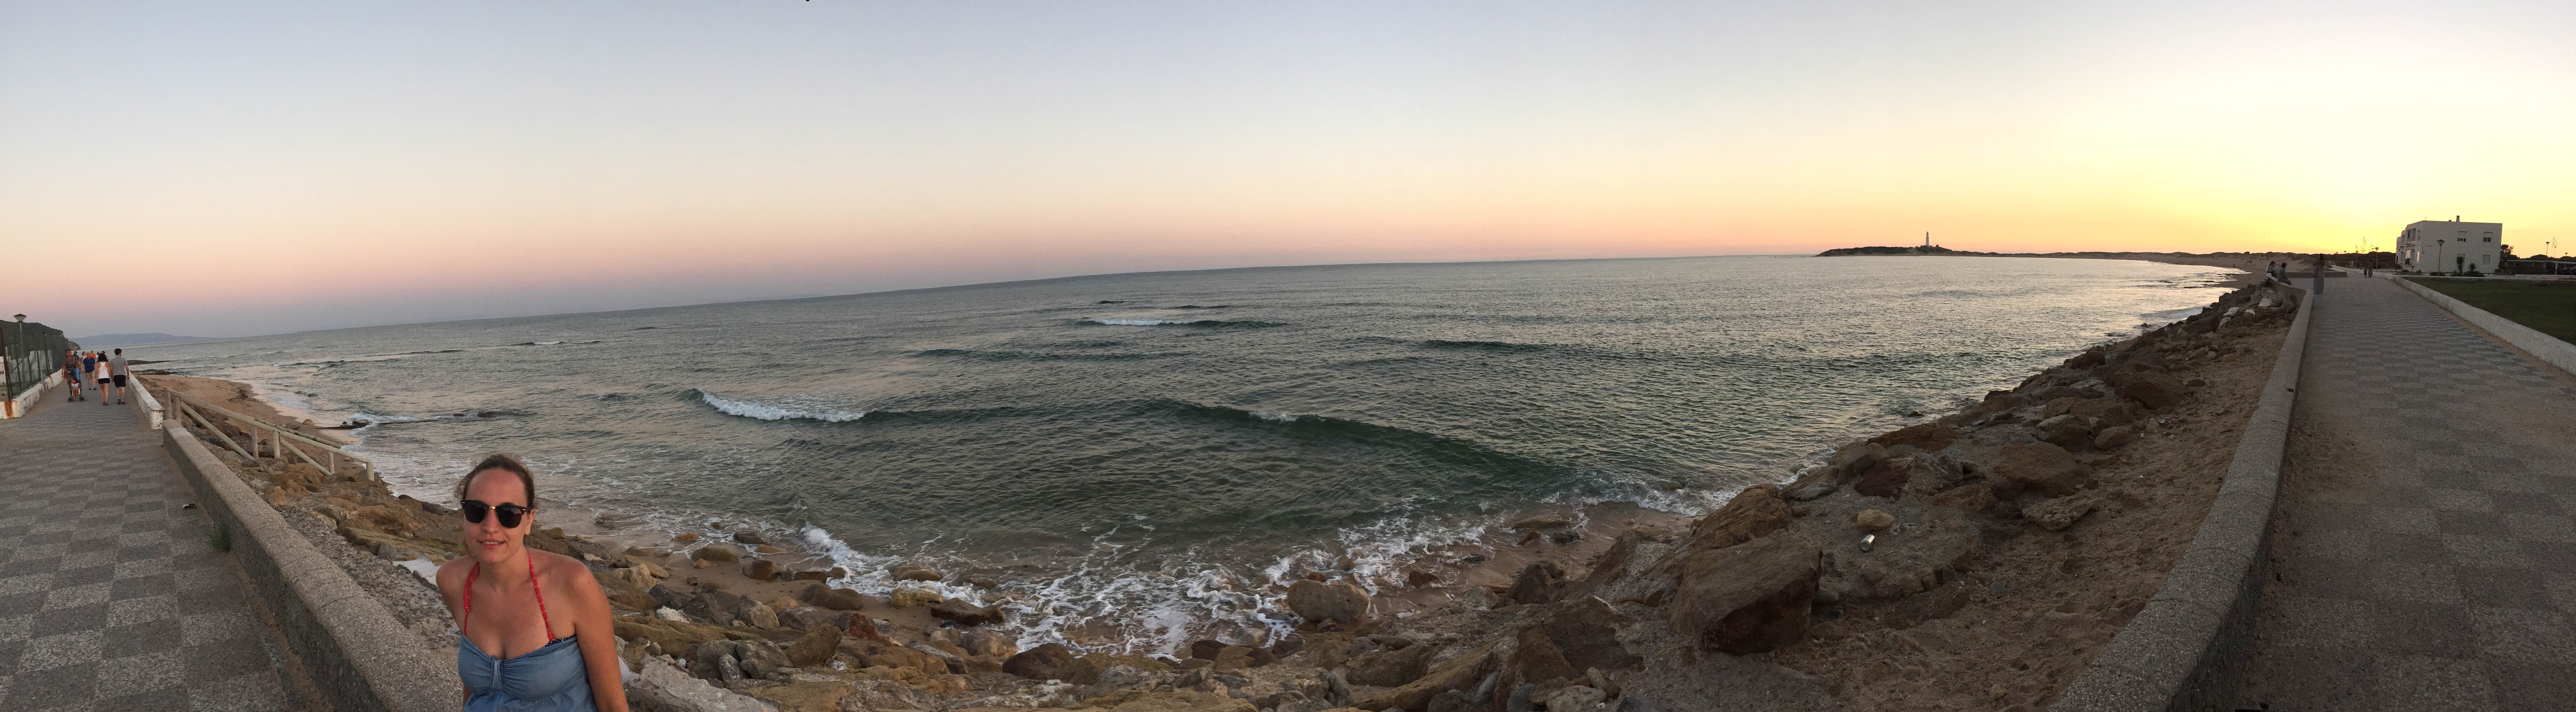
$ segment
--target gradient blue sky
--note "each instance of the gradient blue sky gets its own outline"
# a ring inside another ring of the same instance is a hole
[[[83,334],[134,331],[220,335],[902,288],[1104,272],[1346,262],[1793,253],[1858,244],[1905,244],[1926,230],[1959,249],[2343,249],[2426,216],[2500,221],[2525,254],[2551,235],[2576,242],[2576,4],[2566,3],[1426,3],[702,2],[670,3],[51,3],[0,1],[0,229],[14,275],[3,308]],[[57,254],[121,250],[120,273],[34,267],[20,256]]]

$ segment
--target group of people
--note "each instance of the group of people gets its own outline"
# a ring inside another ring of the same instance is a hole
[[[119,347],[111,353],[91,352],[65,352],[63,366],[69,385],[68,402],[86,400],[83,390],[83,384],[95,382],[103,405],[123,405],[129,378],[128,364]]]

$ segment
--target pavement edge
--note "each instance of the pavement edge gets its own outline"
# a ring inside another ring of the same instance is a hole
[[[415,637],[348,575],[287,524],[282,516],[175,420],[162,426],[165,445],[183,477],[197,490],[201,502],[229,542],[230,549],[256,592],[275,615],[277,624],[312,679],[335,709],[374,712],[423,712],[461,709],[461,685],[453,665],[418,647]]]
[[[2249,654],[2263,586],[2273,514],[2315,299],[2303,288],[2274,284],[2299,300],[2299,308],[2254,413],[2250,416],[2218,495],[2185,553],[2158,592],[2049,707],[2052,712],[2128,712],[2232,709],[2243,666]]]

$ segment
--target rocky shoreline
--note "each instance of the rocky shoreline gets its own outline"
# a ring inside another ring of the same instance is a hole
[[[1518,522],[1510,555],[1365,582],[1342,561],[1273,591],[1299,619],[1291,634],[1253,627],[1161,656],[1078,650],[1054,642],[1023,649],[1011,623],[1027,607],[998,593],[954,600],[923,586],[949,577],[918,563],[888,570],[897,587],[880,596],[832,586],[850,575],[746,530],[716,536],[637,534],[615,513],[555,514],[530,544],[588,562],[620,613],[615,623],[637,710],[934,710],[1051,707],[1294,712],[1411,710],[2041,709],[2158,587],[2211,498],[2293,310],[2259,286],[2231,291],[2204,314],[2080,354],[1968,409],[1841,447],[1829,462],[1747,490],[1704,518],[1624,517],[1620,524],[1543,513]],[[441,504],[394,494],[383,483],[224,452],[218,455],[431,645],[453,650],[453,630],[428,584],[407,572],[460,554],[461,519]]]

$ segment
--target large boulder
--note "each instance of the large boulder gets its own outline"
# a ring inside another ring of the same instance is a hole
[[[2038,439],[2061,447],[2070,451],[2089,446],[2092,440],[2091,418],[2070,413],[2047,418],[2036,424]]]
[[[1696,647],[1741,655],[1766,651],[1798,641],[1805,631],[1821,571],[1821,550],[1786,537],[1768,537],[1725,549],[1691,552],[1681,566],[1667,614],[1673,627]]]
[[[702,547],[692,552],[691,559],[723,563],[731,563],[740,561],[744,556],[744,550],[730,545],[716,544]]]
[[[799,593],[799,600],[814,606],[843,611],[861,611],[865,603],[863,597],[854,591],[829,587],[821,583],[813,583]]]
[[[812,606],[798,606],[777,611],[780,625],[786,628],[798,630],[811,630],[821,627],[831,627],[837,630],[849,628],[853,615],[846,611],[838,611]]]
[[[1531,629],[1544,635],[1572,669],[1631,670],[1639,668],[1643,660],[1628,651],[1616,636],[1618,628],[1632,621],[1599,597],[1585,597],[1552,604],[1542,619]]]
[[[1424,709],[1432,698],[1443,692],[1471,688],[1489,671],[1494,643],[1488,643],[1439,665],[1418,679],[1398,687],[1352,692],[1351,707],[1367,710],[1383,710],[1394,708],[1409,710]]]
[[[702,610],[690,612],[700,613],[718,626],[727,626],[739,621],[745,621],[752,608],[760,604],[747,597],[716,589],[709,589],[698,593],[697,600]]]
[[[1699,519],[1692,525],[1686,550],[1705,550],[1723,548],[1764,536],[1787,527],[1791,518],[1790,507],[1775,485],[1763,483],[1745,489],[1717,510]],[[1873,465],[1885,458],[1872,460]]]
[[[1522,604],[1540,604],[1554,600],[1564,585],[1564,570],[1553,561],[1538,561],[1526,565],[1516,577],[1513,584],[1502,594],[1505,599]]]
[[[2025,491],[2038,491],[2054,497],[2070,494],[2080,487],[2089,470],[2064,448],[2050,443],[2006,445],[1998,450],[1998,460],[1990,469],[1993,476],[1988,481],[1999,496],[2011,497]]]
[[[930,612],[933,617],[954,622],[961,626],[969,627],[1003,622],[1003,614],[999,609],[981,606],[961,599],[957,600],[945,600],[930,606]]]
[[[1837,477],[1837,481],[1845,481],[1860,474],[1890,456],[1886,447],[1875,442],[1861,441],[1847,446],[1836,453],[1831,459],[1829,465]]]
[[[1959,436],[1955,428],[1936,422],[1927,422],[1903,428],[1874,438],[1869,441],[1892,449],[1900,445],[1910,445],[1926,452],[1937,452],[1949,446]]]
[[[785,652],[791,664],[797,667],[811,667],[827,663],[837,651],[842,632],[840,628],[827,624],[810,628],[792,645]]]
[[[856,659],[860,668],[881,666],[891,668],[907,668],[931,675],[942,675],[950,673],[947,664],[936,657],[918,650],[879,640],[864,640],[845,638],[840,642],[840,650]]]
[[[1315,622],[1336,621],[1347,623],[1357,621],[1366,616],[1368,611],[1368,596],[1364,590],[1353,584],[1344,581],[1326,582],[1300,580],[1291,585],[1286,601],[1290,609],[1306,620]]]
[[[1002,672],[1030,680],[1057,680],[1080,685],[1095,683],[1098,672],[1090,663],[1075,656],[1061,644],[1046,643],[1011,657],[1004,662]]]
[[[911,562],[895,565],[888,573],[890,578],[900,581],[908,580],[913,581],[939,581],[943,579],[943,575],[927,566],[922,564]]]
[[[1431,660],[1442,646],[1431,644],[1416,644],[1397,649],[1383,649],[1363,654],[1348,661],[1345,677],[1350,683],[1384,687],[1400,686],[1418,679],[1428,672]]]
[[[718,687],[681,671],[661,657],[642,658],[638,674],[624,683],[627,700],[634,709],[647,711],[700,712],[771,712],[773,706],[758,699]]]
[[[2160,409],[2171,407],[2182,402],[2187,396],[2186,388],[2181,381],[2168,374],[2153,372],[2125,372],[2108,375],[2103,379],[2119,392],[2121,396],[2134,400],[2149,408]]]

